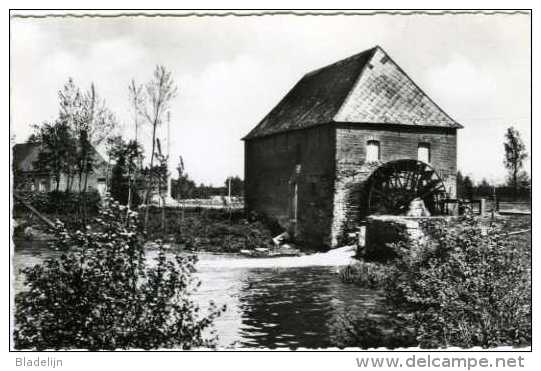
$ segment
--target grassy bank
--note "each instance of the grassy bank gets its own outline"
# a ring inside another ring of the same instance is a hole
[[[139,219],[138,229],[147,240],[152,241],[159,239],[167,243],[174,244],[179,250],[235,253],[241,250],[251,250],[257,248],[272,248],[272,237],[284,231],[273,221],[254,214],[247,214],[242,210],[191,208],[167,208],[163,210],[152,206],[150,210],[149,223],[145,231],[143,218]],[[41,239],[47,237],[47,227],[32,214],[19,207],[14,215],[17,224],[14,231],[14,238],[19,239]],[[78,221],[75,213],[44,212],[43,215],[52,220],[58,219],[64,223],[69,230],[84,229],[83,225]],[[92,221],[96,213],[90,213],[88,219]],[[100,228],[91,222],[90,228]],[[139,213],[144,214],[142,208]],[[162,213],[166,213],[164,219]]]
[[[189,208],[184,209],[176,208],[165,208],[165,226],[163,223],[162,210],[158,208],[151,208],[146,234],[149,240],[161,239],[175,244],[181,249],[192,251],[232,252],[238,252],[242,249],[250,250],[256,248],[272,247],[272,237],[282,232],[281,227],[272,221],[254,214],[247,214],[242,210]],[[143,229],[143,225],[139,226]]]

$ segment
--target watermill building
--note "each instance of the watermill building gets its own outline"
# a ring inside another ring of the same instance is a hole
[[[294,233],[296,239],[310,245],[335,247],[362,219],[371,214],[403,214],[412,199],[421,198],[431,213],[438,213],[441,199],[456,197],[456,146],[457,130],[462,127],[437,105],[390,57],[381,47],[375,47],[305,75],[261,122],[243,138],[245,143],[245,200],[247,209],[269,216]]]

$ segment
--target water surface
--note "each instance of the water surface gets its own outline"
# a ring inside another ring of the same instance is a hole
[[[340,267],[349,263],[354,252],[352,248],[341,248],[325,253],[299,257],[267,258],[248,258],[236,255],[200,253],[196,276],[203,282],[193,297],[204,310],[212,299],[219,306],[225,304],[228,310],[214,323],[219,336],[219,348],[237,347],[276,348],[306,348],[335,347],[341,320],[347,313],[356,313],[366,310],[372,312],[381,298],[377,292],[342,283],[337,274]],[[58,256],[59,252],[51,251],[45,244],[23,242],[17,245],[12,266],[17,272],[20,268],[42,262],[45,257]],[[14,286],[16,292],[24,289],[21,275],[16,273]],[[150,252],[149,258],[156,253]]]

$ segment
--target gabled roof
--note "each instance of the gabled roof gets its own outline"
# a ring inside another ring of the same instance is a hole
[[[24,171],[35,171],[34,162],[37,161],[41,148],[41,144],[37,142],[27,142],[25,143],[18,143],[13,146],[13,157],[12,161],[13,169]],[[100,166],[104,165],[106,162],[98,151],[92,146],[93,157],[99,167]]]
[[[334,122],[374,124],[390,124],[455,128],[462,127],[433,102],[381,48],[378,46],[330,65],[306,74],[278,104],[244,139],[250,139],[286,131],[302,129],[316,125]]]

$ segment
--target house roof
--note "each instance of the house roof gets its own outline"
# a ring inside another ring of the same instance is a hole
[[[38,158],[41,148],[41,144],[38,142],[28,142],[26,143],[18,143],[13,146],[13,156],[12,160],[13,168],[22,171],[35,171],[34,163]],[[94,158],[99,166],[105,164],[105,161],[99,152],[93,147],[93,154]]]
[[[389,124],[454,128],[463,127],[455,121],[434,102],[411,79],[389,56],[381,47],[377,46],[370,49],[304,75],[304,76],[270,112],[244,139],[249,139],[292,130],[296,130],[332,122],[338,123]]]

